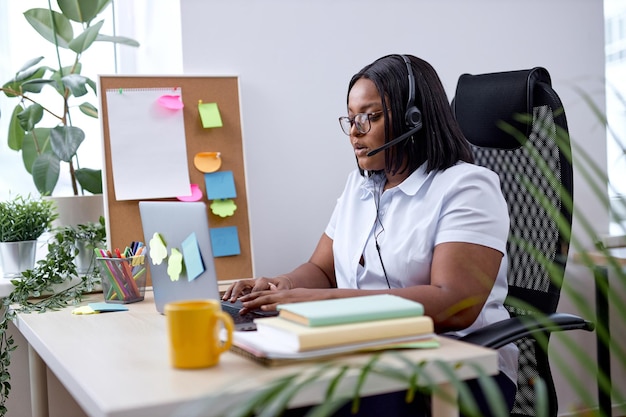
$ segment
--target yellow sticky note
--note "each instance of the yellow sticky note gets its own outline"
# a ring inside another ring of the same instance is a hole
[[[198,107],[199,111],[202,122],[203,128],[208,128],[221,127],[223,126],[220,113],[218,108],[217,103],[205,103],[199,102]]]
[[[72,310],[72,314],[79,315],[98,314],[99,312],[94,310],[89,306],[82,306],[76,308]]]

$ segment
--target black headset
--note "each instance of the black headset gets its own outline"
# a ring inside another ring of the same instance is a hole
[[[377,148],[374,149],[367,153],[367,156],[370,157],[382,151],[405,141],[410,138],[422,128],[422,117],[421,112],[415,104],[415,93],[416,89],[415,84],[415,79],[409,58],[404,55],[400,55],[406,65],[408,73],[409,91],[409,96],[405,113],[405,122],[409,128],[407,132]]]
[[[404,55],[400,55],[404,61],[406,65],[408,74],[409,92],[409,97],[407,102],[407,106],[405,114],[405,123],[411,128],[421,127],[422,123],[422,119],[421,112],[415,104],[415,79],[412,68],[411,63],[408,57]]]

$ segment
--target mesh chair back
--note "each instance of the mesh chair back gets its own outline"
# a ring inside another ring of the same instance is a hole
[[[508,244],[509,266],[509,295],[505,303],[512,316],[539,312],[548,313],[556,311],[568,252],[571,223],[571,202],[573,187],[570,145],[565,114],[560,99],[552,88],[549,73],[541,67],[528,70],[478,75],[462,75],[459,80],[453,105],[456,116],[466,137],[472,144],[477,164],[487,167],[499,174],[503,193],[508,205],[511,221],[511,226]],[[533,381],[540,377],[547,383],[550,399],[549,415],[556,415],[557,407],[556,395],[547,356],[548,336],[523,339],[517,343],[520,350],[518,389],[513,415],[535,415]]]

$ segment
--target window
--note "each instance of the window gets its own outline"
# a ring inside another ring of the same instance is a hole
[[[610,228],[610,234],[621,235],[626,235],[626,210],[623,206],[626,202],[626,182],[622,179],[626,178],[626,54],[626,4],[620,0],[605,0],[604,4],[605,12],[605,42],[606,64],[606,107],[608,127],[607,134],[607,171],[611,185],[609,192],[611,203],[612,218]]]
[[[99,42],[86,51],[82,59],[83,67],[82,73],[97,82],[97,74],[173,74],[182,73],[182,57],[179,0],[142,0],[124,1],[114,0],[101,16],[106,21],[100,32],[109,35],[117,34],[133,38],[142,45],[138,48],[115,46],[111,43]],[[24,11],[33,8],[47,8],[48,2],[43,0],[0,1],[0,57],[0,83],[4,84],[13,77],[17,69],[30,59],[41,55],[45,57],[41,64],[57,67],[54,46],[42,38],[28,23],[22,15]],[[0,93],[0,166],[4,175],[0,175],[0,200],[16,194],[38,194],[30,176],[24,168],[20,154],[8,148],[6,137],[10,116],[18,100],[10,100]],[[101,130],[99,120],[86,117],[77,122],[86,133],[86,140],[78,151],[82,166],[98,169],[102,167]],[[71,195],[72,191],[69,182],[69,174],[62,166],[60,180],[54,195]],[[87,100],[98,107],[98,100],[92,94]],[[56,98],[56,93],[50,90],[50,97]],[[52,6],[58,10],[54,1]]]

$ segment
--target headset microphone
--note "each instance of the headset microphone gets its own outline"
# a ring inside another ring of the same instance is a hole
[[[373,150],[369,151],[366,155],[369,157],[373,156],[380,152],[401,142],[409,138],[416,133],[422,128],[422,124],[420,121],[417,126],[405,133],[400,136]]]
[[[379,147],[367,153],[368,158],[409,138],[419,131],[422,127],[422,119],[421,112],[415,104],[415,79],[409,58],[404,55],[399,55],[404,61],[407,67],[409,90],[409,97],[407,102],[407,106],[405,114],[405,123],[410,127],[409,131]]]

